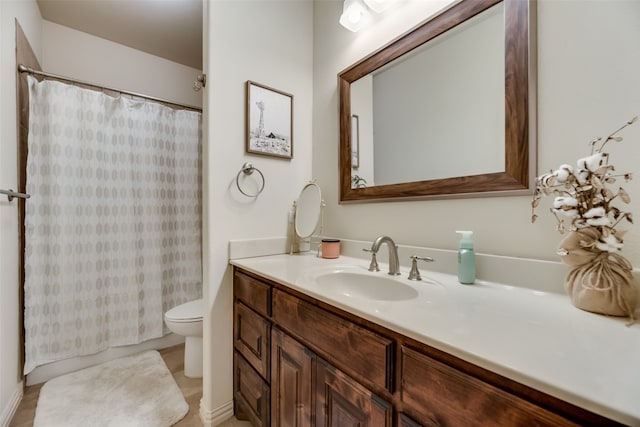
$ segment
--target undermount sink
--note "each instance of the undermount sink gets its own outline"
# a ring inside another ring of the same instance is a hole
[[[318,275],[314,278],[317,284],[322,287],[325,291],[337,293],[343,296],[373,300],[384,301],[398,301],[412,299],[418,297],[418,292],[412,287],[390,276],[374,275],[377,273],[371,273],[367,274],[358,272],[336,271]]]

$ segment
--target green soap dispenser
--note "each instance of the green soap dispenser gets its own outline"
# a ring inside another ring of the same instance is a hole
[[[455,231],[462,235],[460,242],[458,254],[458,279],[461,284],[474,284],[476,274],[475,257],[472,238],[473,231]]]

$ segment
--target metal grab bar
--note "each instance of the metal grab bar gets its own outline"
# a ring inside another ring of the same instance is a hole
[[[18,192],[13,191],[12,189],[6,190],[1,190],[0,188],[0,194],[4,194],[7,195],[7,199],[11,202],[15,197],[19,198],[26,199],[30,198],[30,194]]]

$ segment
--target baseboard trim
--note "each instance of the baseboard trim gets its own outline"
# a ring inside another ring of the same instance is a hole
[[[202,399],[200,402],[200,417],[204,427],[214,427],[220,424],[229,419],[234,415],[233,400],[227,402],[221,406],[212,410],[208,410],[203,403]]]
[[[7,404],[2,411],[2,415],[0,419],[0,423],[2,427],[8,427],[12,420],[22,399],[23,395],[24,386],[21,380],[16,386]]]

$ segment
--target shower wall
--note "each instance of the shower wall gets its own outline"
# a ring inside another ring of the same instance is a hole
[[[202,91],[197,92],[192,89],[193,81],[201,71],[85,33],[48,21],[42,20],[42,53],[40,62],[44,71],[72,77],[81,80],[165,99],[198,107],[202,107]]]

